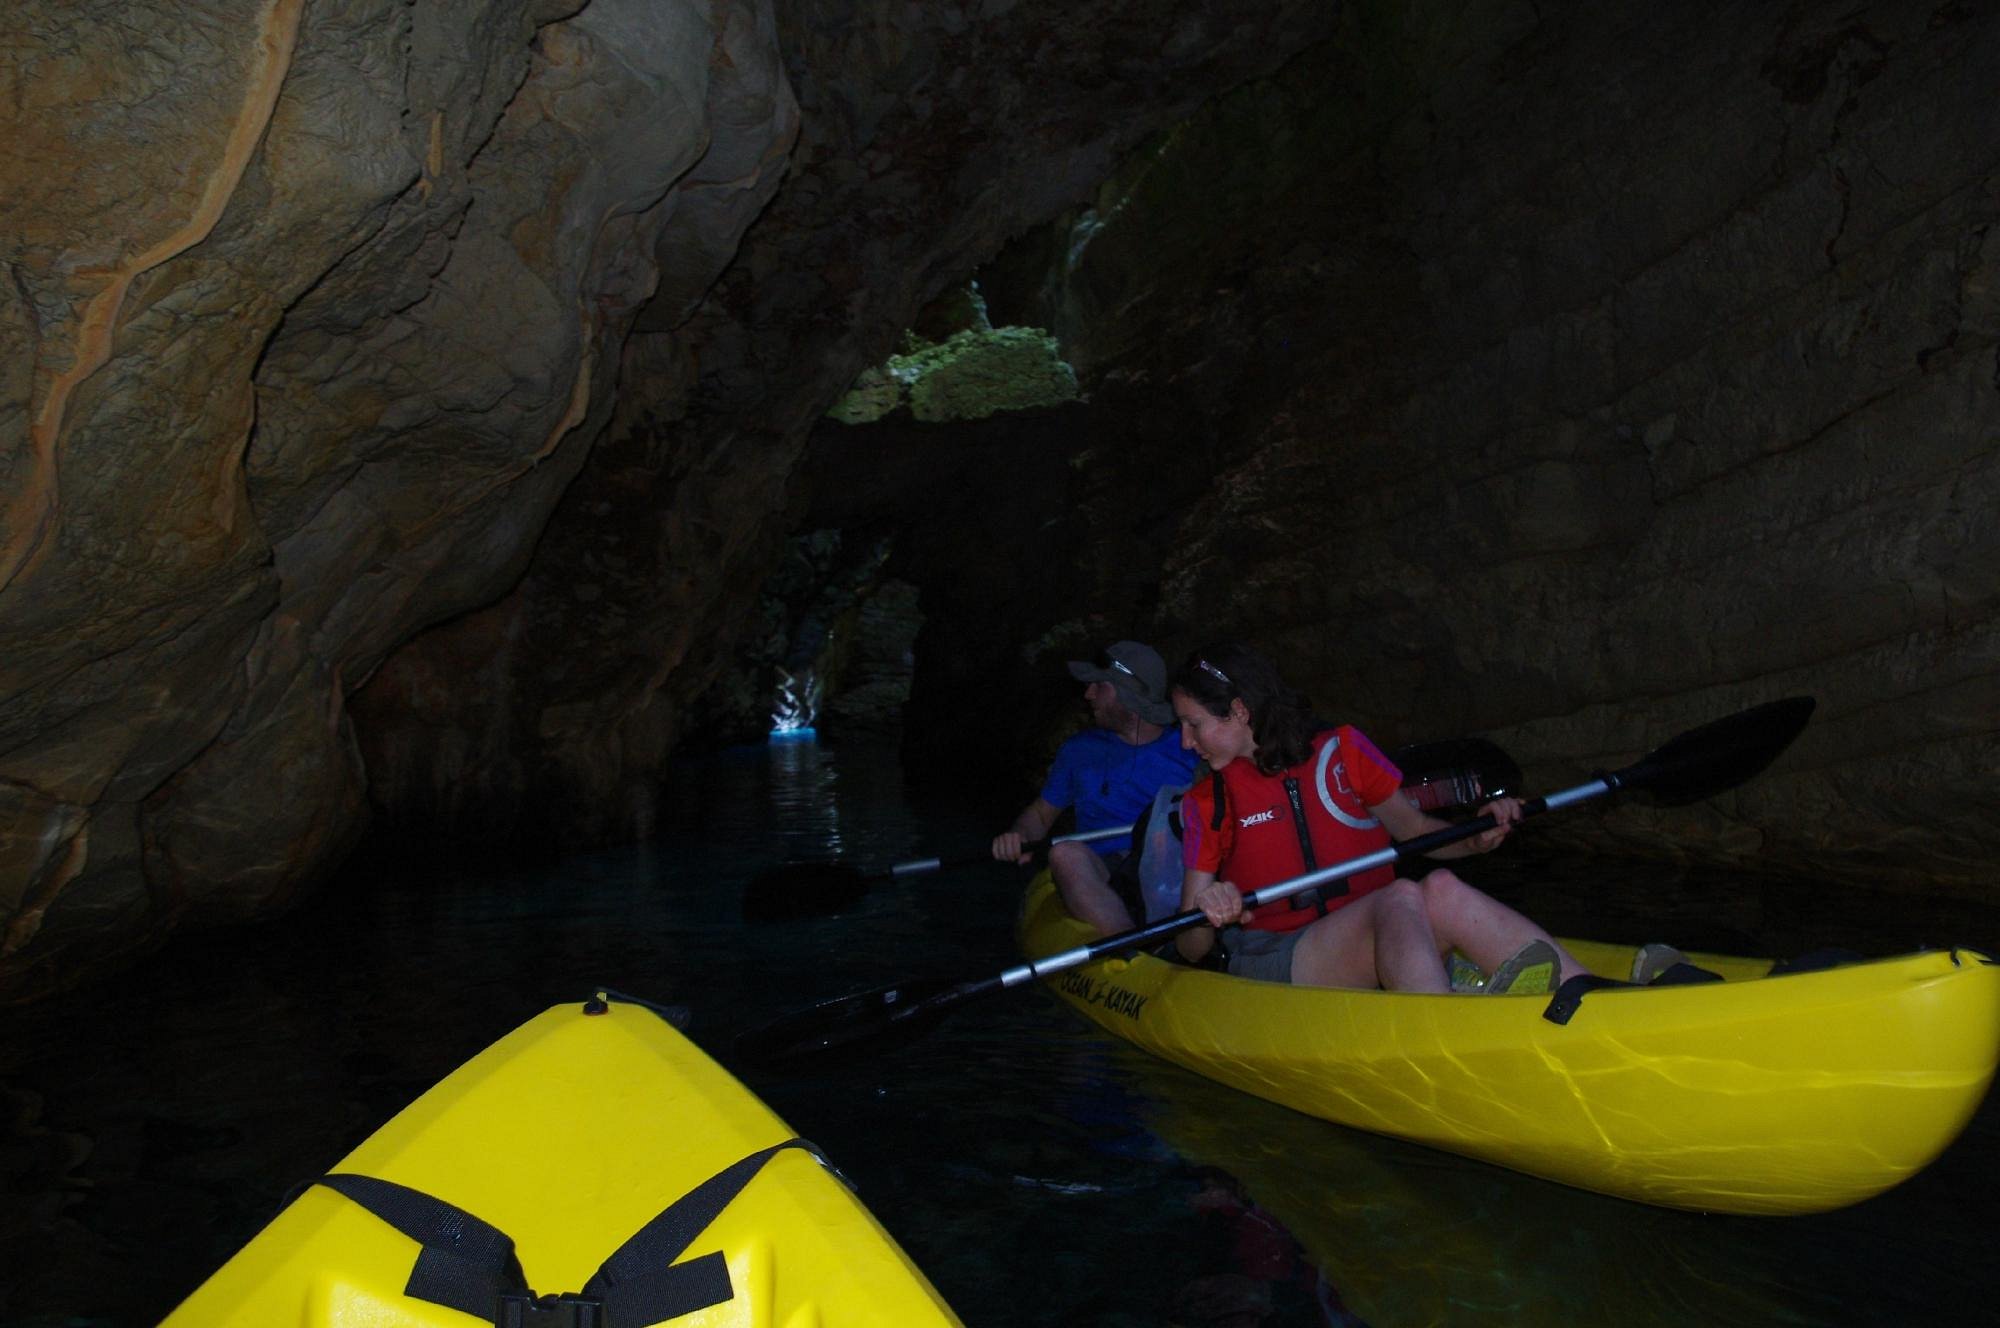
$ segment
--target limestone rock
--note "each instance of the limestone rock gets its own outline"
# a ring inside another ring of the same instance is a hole
[[[457,802],[458,753],[472,734],[495,780],[471,833],[491,822],[571,841],[624,839],[653,825],[660,762],[688,728],[687,710],[725,668],[805,498],[793,485],[810,431],[865,366],[883,361],[922,308],[1015,234],[1084,198],[1125,151],[1188,113],[1210,93],[1270,71],[1328,29],[1333,11],[1318,0],[1029,0],[1008,4],[842,2],[778,6],[775,43],[799,99],[802,127],[784,179],[704,298],[692,305],[655,299],[625,347],[613,419],[541,537],[520,587],[486,614],[441,624],[410,642],[353,701],[373,797],[395,823],[435,830],[432,810]],[[479,692],[431,685],[482,659]]]
[[[1349,6],[1338,38],[1213,106],[1122,172],[1040,253],[1069,253],[1055,283],[985,281],[996,317],[1048,322],[1085,374],[1107,493],[1146,481],[1171,518],[1100,502],[1081,516],[1080,566],[1164,565],[1159,590],[1102,580],[1079,593],[1179,647],[1234,633],[1267,646],[1330,714],[1363,723],[1386,743],[1484,731],[1515,752],[1540,790],[1632,758],[1678,731],[1777,695],[1816,695],[1819,715],[1776,770],[1697,810],[1548,819],[1536,833],[1571,843],[1934,890],[1986,891],[2000,834],[1987,797],[2000,761],[2000,363],[1994,262],[2000,247],[2000,14],[1974,7],[1895,3],[1768,12],[1723,4],[1536,9],[1472,2],[1409,14],[1389,4]]]
[[[768,8],[674,0],[476,0],[412,6],[389,0],[139,0],[78,4],[26,0],[7,11],[10,124],[0,216],[12,282],[0,288],[0,359],[9,373],[0,469],[0,905],[0,985],[29,994],[75,975],[73,963],[143,941],[183,914],[242,917],[281,900],[334,865],[365,823],[364,782],[344,697],[412,633],[504,593],[607,416],[620,344],[657,285],[665,236],[726,256],[746,217],[707,196],[776,175],[797,119],[771,50]]]
[[[1891,1],[1861,6],[1398,4],[1385,0],[938,0],[15,0],[0,22],[0,618],[0,991],[23,997],[70,981],[176,923],[274,908],[334,866],[370,816],[430,834],[528,833],[574,843],[647,832],[660,770],[815,494],[800,459],[826,408],[946,289],[1043,222],[1040,271],[993,320],[1054,329],[1090,401],[981,434],[1033,446],[1033,506],[965,581],[1012,607],[955,624],[919,575],[927,642],[910,705],[934,717],[1004,659],[1023,674],[1093,636],[1153,635],[1168,649],[1239,631],[1280,653],[1325,705],[1395,741],[1480,728],[1507,742],[1542,787],[1756,698],[1812,691],[1822,715],[1780,769],[1698,812],[1596,818],[1597,842],[1978,886],[1999,834],[1981,796],[2000,772],[2000,536],[2000,281],[2000,19],[1979,6]],[[917,564],[980,527],[947,502],[926,515]]]

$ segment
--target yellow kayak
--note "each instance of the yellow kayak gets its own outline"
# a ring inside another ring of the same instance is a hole
[[[480,1322],[536,1328],[635,1328],[665,1321],[685,1328],[835,1328],[839,1325],[956,1325],[958,1320],[915,1266],[833,1171],[768,1108],[663,1019],[642,1005],[599,1001],[550,1009],[479,1054],[411,1104],[300,1195],[164,1321],[178,1328],[213,1325],[464,1328]]]
[[[1587,993],[1564,1024],[1545,1017],[1552,998],[1427,995],[1258,983],[1142,955],[1098,961],[1052,977],[1048,985],[1105,1029],[1192,1071],[1322,1119],[1451,1151],[1589,1190],[1668,1207],[1744,1214],[1799,1214],[1837,1209],[1880,1193],[1924,1168],[1958,1135],[1983,1100],[2000,1058],[2000,967],[1987,955],[1954,949],[1770,977],[1771,961],[1698,954],[1688,958],[1728,980],[1685,986],[1601,989]],[[1025,953],[1039,958],[1089,943],[1091,933],[1064,911],[1045,872],[1030,886],[1019,925]],[[1569,951],[1603,977],[1629,973],[1633,949],[1565,939]]]

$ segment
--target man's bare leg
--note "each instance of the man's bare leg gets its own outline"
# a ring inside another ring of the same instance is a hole
[[[1110,884],[1110,869],[1104,857],[1086,845],[1072,842],[1055,845],[1050,851],[1049,860],[1052,876],[1066,909],[1073,915],[1091,926],[1101,936],[1132,929],[1136,926],[1129,910]]]

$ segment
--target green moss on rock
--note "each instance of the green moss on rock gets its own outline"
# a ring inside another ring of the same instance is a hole
[[[846,423],[862,423],[882,417],[906,402],[916,419],[928,422],[983,418],[997,412],[1055,405],[1078,397],[1075,371],[1061,358],[1055,338],[1037,327],[962,330],[938,344],[923,344],[912,338],[911,349],[860,375],[855,384],[828,413]]]

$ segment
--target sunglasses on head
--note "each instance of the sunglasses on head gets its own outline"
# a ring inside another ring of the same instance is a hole
[[[1101,669],[1109,671],[1115,671],[1137,680],[1137,675],[1129,666],[1114,657],[1107,650],[1099,652],[1096,661],[1097,666]]]

